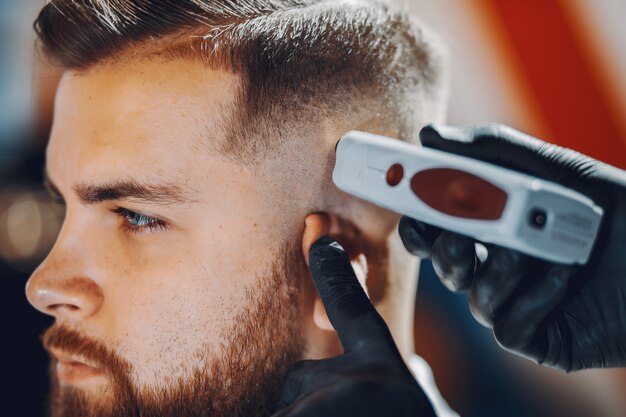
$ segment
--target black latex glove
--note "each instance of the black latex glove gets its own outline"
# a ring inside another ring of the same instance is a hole
[[[401,220],[399,230],[406,248],[420,257],[432,257],[434,268],[444,284],[453,291],[469,290],[469,303],[472,314],[482,324],[491,328],[499,344],[506,349],[545,365],[568,371],[590,368],[626,366],[626,173],[573,151],[548,144],[507,127],[498,125],[486,125],[472,128],[457,128],[445,126],[426,126],[419,135],[424,146],[478,159],[561,184],[588,196],[605,210],[600,232],[590,261],[586,266],[576,268],[550,264],[501,247],[486,245],[489,257],[482,263],[477,260],[476,248],[472,239],[447,231],[443,231],[406,217]]]
[[[390,416],[399,417],[409,416],[413,417],[436,416],[428,399],[403,361],[386,325],[371,303],[360,285],[344,250],[330,237],[322,237],[313,244],[310,250],[309,265],[314,282],[330,320],[338,335],[344,351],[343,355],[323,360],[308,360],[297,363],[288,372],[284,382],[281,401],[284,407],[273,417],[343,417],[347,416],[372,417]]]

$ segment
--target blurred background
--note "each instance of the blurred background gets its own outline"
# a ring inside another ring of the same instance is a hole
[[[502,122],[551,142],[574,149],[626,170],[626,24],[626,2],[619,0],[396,0],[438,32],[449,46],[453,64],[448,122],[464,126],[485,122]],[[7,331],[2,345],[8,389],[3,389],[3,416],[43,416],[47,388],[47,359],[38,337],[51,321],[28,305],[23,291],[27,278],[53,244],[62,219],[60,210],[47,198],[41,184],[45,148],[51,120],[53,98],[59,74],[41,65],[36,58],[32,23],[45,0],[0,0],[0,277]],[[416,307],[416,351],[430,363],[443,396],[464,417],[575,416],[611,417],[626,416],[626,370],[595,370],[566,375],[518,359],[498,348],[489,331],[474,322],[468,310],[466,296],[449,294],[436,278],[428,261],[423,261]]]

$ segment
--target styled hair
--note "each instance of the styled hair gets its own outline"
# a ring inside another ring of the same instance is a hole
[[[66,69],[81,72],[100,64],[157,56],[169,59],[199,60],[210,68],[230,71],[240,76],[241,84],[222,148],[223,153],[243,161],[251,161],[263,156],[272,147],[277,129],[296,128],[309,120],[340,115],[366,118],[385,131],[403,140],[416,141],[419,128],[441,115],[445,99],[444,52],[438,42],[424,27],[401,10],[383,2],[357,0],[50,0],[38,15],[35,26],[43,52],[50,60]]]

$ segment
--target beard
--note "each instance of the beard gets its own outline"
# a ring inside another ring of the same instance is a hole
[[[180,417],[203,416],[210,417],[269,416],[276,410],[284,375],[288,368],[302,357],[303,340],[298,327],[299,317],[298,300],[300,279],[307,270],[300,254],[299,244],[285,245],[277,252],[283,255],[273,263],[269,275],[258,279],[256,287],[246,289],[247,308],[235,317],[235,325],[223,332],[227,345],[218,355],[209,347],[199,354],[207,360],[204,368],[191,370],[188,376],[162,382],[158,388],[141,388],[134,385],[131,378],[132,366],[104,343],[87,337],[71,329],[56,325],[47,330],[43,337],[44,345],[48,350],[55,348],[79,355],[95,365],[106,374],[109,384],[101,397],[97,398],[69,385],[60,385],[56,373],[56,359],[51,360],[51,382],[50,413],[51,417],[140,417],[173,416]]]

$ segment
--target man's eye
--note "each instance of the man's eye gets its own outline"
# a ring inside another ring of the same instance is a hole
[[[130,233],[136,233],[148,231],[154,231],[166,229],[167,225],[161,220],[148,216],[123,208],[118,208],[112,211],[117,214],[125,220],[122,226],[124,231]]]

